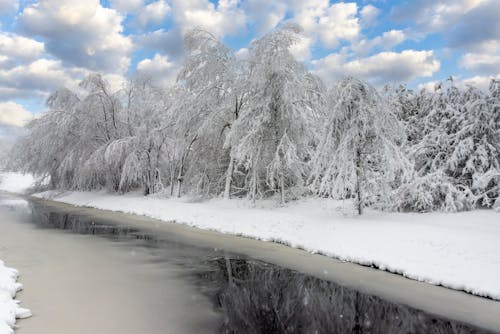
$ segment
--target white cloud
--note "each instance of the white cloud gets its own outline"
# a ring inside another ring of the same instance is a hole
[[[248,21],[254,24],[258,36],[265,34],[276,27],[285,17],[287,10],[287,4],[286,0],[278,0],[274,1],[264,0],[247,0],[244,4],[245,13],[248,15]]]
[[[144,0],[111,0],[110,3],[110,7],[119,11],[123,13],[133,13],[137,12],[142,8],[144,4]]]
[[[346,76],[352,76],[367,80],[376,84],[395,83],[410,81],[418,77],[431,77],[440,67],[440,63],[434,56],[433,51],[425,51],[405,50],[400,53],[392,52],[382,52],[366,58],[351,60],[347,60],[345,55],[339,54],[332,54],[320,60],[313,61],[314,71],[328,83]]]
[[[478,73],[489,74],[493,74],[500,70],[500,55],[471,53],[465,53],[460,60],[459,65],[470,71],[474,71]]]
[[[122,17],[116,10],[102,7],[98,0],[76,1],[54,0],[42,0],[38,3],[25,7],[19,18],[21,28],[29,34],[42,37],[45,42],[46,50],[60,59],[65,63],[94,70],[114,72],[123,72],[127,70],[130,62],[129,56],[132,49],[132,42],[130,38],[123,35]]]
[[[500,73],[490,76],[475,76],[466,78],[454,77],[453,84],[455,86],[463,89],[470,85],[476,88],[486,91],[488,90],[492,79],[500,80]],[[430,92],[434,92],[438,84],[446,86],[451,84],[445,80],[441,81],[437,80],[433,80],[425,83],[419,84],[417,87],[419,90],[424,89]]]
[[[383,50],[389,50],[406,40],[407,36],[403,31],[399,30],[391,30],[383,33],[382,35],[378,36],[371,40],[363,39],[358,42],[353,43],[351,46],[352,50],[356,52],[359,55],[364,55],[368,53],[375,48],[379,48]]]
[[[21,105],[14,102],[8,101],[10,102],[6,102],[0,103],[0,125],[14,126],[21,127],[23,126],[33,118],[33,115],[28,111]]]
[[[143,27],[147,26],[149,24],[155,25],[161,23],[165,18],[170,11],[170,7],[165,0],[160,0],[149,4],[142,8],[137,18],[138,23]]]
[[[13,13],[17,12],[19,4],[19,1],[17,0],[0,0],[0,15],[10,14]]]
[[[495,74],[497,75],[487,76],[476,76],[468,78],[465,78],[459,82],[463,86],[471,85],[478,88],[483,90],[487,90],[489,87],[490,83],[492,79],[500,80],[500,73]]]
[[[445,35],[449,42],[450,46],[464,49],[468,51],[474,50],[484,52],[493,47],[498,48],[500,45],[500,3],[496,0],[483,1],[478,1],[477,5],[463,15],[459,17],[455,25],[445,31]]]
[[[328,1],[321,0],[301,1],[297,0],[293,8],[295,21],[302,26],[306,34],[311,37],[318,37],[322,44],[328,48],[333,48],[338,46],[340,40],[354,40],[360,34],[360,27],[359,20],[356,16],[358,8],[356,3],[335,3],[330,5]]]
[[[238,0],[220,0],[217,6],[207,0],[171,0],[172,10],[172,14],[173,18],[180,26],[182,33],[196,27],[200,27],[209,31],[220,37],[228,35],[233,35],[240,31],[246,27],[246,16],[244,12],[238,5]]]
[[[437,31],[447,28],[449,28],[466,13],[480,5],[489,1],[490,0],[417,0],[415,1],[410,1],[396,7],[392,10],[392,14],[395,19],[399,21],[413,21],[421,28],[428,32]]]
[[[44,51],[44,44],[35,40],[20,36],[8,33],[4,33],[0,32],[0,53],[3,57],[7,58],[11,58],[12,62],[17,62],[19,60],[27,61],[37,59]]]
[[[242,60],[246,60],[248,59],[250,55],[249,50],[248,48],[242,48],[238,50],[235,53],[236,58]]]
[[[181,30],[173,28],[167,31],[161,29],[134,36],[134,43],[138,47],[151,50],[158,51],[163,54],[167,54],[171,58],[179,58],[183,53],[183,40]]]
[[[79,81],[89,72],[85,69],[73,67],[64,67],[61,61],[41,58],[27,65],[19,65],[6,70],[0,70],[0,98],[7,99],[5,98],[33,96],[36,95],[41,96],[45,96],[54,90],[64,86],[73,89],[77,87]]]
[[[363,7],[360,12],[361,19],[361,23],[364,27],[368,27],[374,25],[379,14],[380,14],[380,10],[372,5],[371,6],[370,4]]]
[[[418,84],[417,88],[419,92],[421,90],[425,90],[429,92],[434,92],[441,83],[439,80],[434,80],[419,84]]]
[[[162,86],[167,86],[175,83],[176,76],[179,69],[178,65],[168,59],[168,57],[156,54],[152,59],[147,58],[138,63],[137,68],[137,75],[151,79],[153,83]]]

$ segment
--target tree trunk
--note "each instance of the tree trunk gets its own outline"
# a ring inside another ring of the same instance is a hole
[[[362,188],[361,190],[362,184],[362,171],[361,152],[359,148],[356,151],[356,188],[357,202],[358,214],[361,215],[363,214],[363,203]]]
[[[257,177],[256,168],[254,165],[252,168],[252,175],[251,190],[251,194],[252,204],[255,204],[257,188]]]
[[[280,188],[281,200],[281,204],[284,205],[285,203],[285,194],[284,177],[282,173],[280,176]]]
[[[225,188],[224,193],[224,199],[230,199],[230,192],[232,180],[234,165],[234,160],[232,156],[230,156],[230,160],[229,165],[226,172]]]
[[[183,179],[184,160],[184,159],[185,158],[181,159],[181,163],[179,168],[179,172],[177,178],[177,197],[180,198],[181,196],[181,191]]]
[[[170,196],[172,197],[174,192],[175,180],[175,168],[171,168],[170,183]]]
[[[181,195],[182,179],[180,178],[178,178],[177,185],[177,197],[180,198],[181,196]]]

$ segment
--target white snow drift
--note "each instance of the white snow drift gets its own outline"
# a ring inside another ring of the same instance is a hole
[[[14,269],[5,266],[3,261],[0,259],[0,333],[5,334],[10,334],[15,333],[13,329],[16,321],[16,319],[29,317],[31,314],[30,310],[19,307],[19,301],[14,300],[16,293],[22,289],[22,285],[17,282],[18,272]]]
[[[0,175],[0,191],[3,191],[15,193],[25,193],[27,189],[33,186],[35,182],[35,180],[32,175],[12,172],[2,172]]]

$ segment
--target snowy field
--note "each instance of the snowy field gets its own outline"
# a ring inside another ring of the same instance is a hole
[[[343,260],[372,266],[418,280],[500,300],[500,214],[492,210],[482,210],[450,214],[440,213],[418,214],[387,213],[368,210],[365,216],[354,215],[350,203],[319,199],[302,200],[284,207],[276,207],[276,202],[261,202],[254,207],[245,200],[213,200],[202,202],[194,202],[187,199],[169,199],[154,197],[144,197],[139,194],[113,195],[102,192],[70,192],[64,193],[46,192],[36,196],[76,205],[142,215],[165,221],[173,221],[195,227],[267,241],[281,242],[291,246],[323,254]]]
[[[21,308],[18,301],[14,300],[15,294],[22,289],[22,285],[17,282],[18,272],[14,269],[6,267],[0,259],[0,333],[5,334],[15,333],[13,329],[16,321],[16,319],[29,317],[32,313],[27,309]]]

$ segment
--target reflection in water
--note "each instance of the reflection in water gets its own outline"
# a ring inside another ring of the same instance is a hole
[[[333,283],[266,263],[223,254],[219,251],[203,249],[177,242],[167,235],[154,235],[129,226],[105,221],[98,218],[59,211],[36,203],[31,203],[33,222],[41,227],[63,229],[78,233],[104,236],[116,241],[134,241],[136,246],[149,248],[158,262],[165,261],[183,266],[183,279],[190,281],[214,301],[214,306],[223,314],[222,333],[394,333],[486,333],[486,332],[460,323],[438,318],[424,312],[386,301],[374,296],[364,294]]]
[[[214,270],[200,275],[218,287],[216,302],[225,315],[222,333],[423,333],[480,333],[485,332],[454,322],[437,318],[423,312],[389,302],[373,296],[360,293],[333,283],[257,261],[238,259],[228,260],[221,258],[213,262]]]

